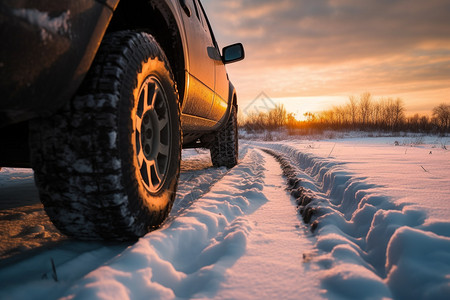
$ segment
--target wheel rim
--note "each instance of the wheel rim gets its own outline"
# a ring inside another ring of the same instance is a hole
[[[133,140],[139,172],[142,182],[149,192],[154,193],[158,192],[162,187],[167,177],[169,165],[171,136],[168,100],[160,82],[156,77],[150,76],[144,82],[140,90],[139,94],[134,125],[134,135]]]

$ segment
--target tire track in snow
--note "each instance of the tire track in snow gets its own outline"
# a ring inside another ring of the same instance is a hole
[[[210,191],[211,187],[228,173],[230,170],[224,167],[218,168],[213,167],[211,162],[209,150],[205,149],[183,150],[183,154],[188,157],[183,158],[181,165],[181,172],[177,191],[177,195],[172,209],[168,218],[165,223],[171,222],[175,218],[183,213],[183,211],[187,209],[198,199]],[[244,158],[248,150],[248,146],[244,146],[239,149],[239,157],[241,161]],[[188,151],[193,152],[195,150],[196,154],[192,155],[188,153]]]
[[[226,270],[245,252],[248,236],[252,226],[244,216],[250,214],[268,201],[262,192],[264,179],[264,161],[261,154],[251,150],[237,166],[229,171],[206,193],[176,218],[159,229],[148,234],[113,258],[100,266],[81,278],[73,280],[70,275],[71,271],[78,274],[84,264],[90,265],[92,261],[75,258],[57,267],[59,282],[54,282],[49,272],[48,279],[36,278],[9,285],[0,291],[0,297],[5,296],[12,298],[19,296],[31,286],[40,291],[33,295],[35,299],[50,299],[65,296],[70,298],[91,299],[103,298],[120,299],[137,299],[144,295],[148,299],[165,299],[203,297],[212,297],[224,278]],[[106,250],[98,249],[97,258]],[[90,251],[82,256],[90,256]],[[2,274],[7,277],[9,272]]]
[[[404,205],[397,205],[391,202],[388,196],[378,194],[376,186],[365,181],[365,178],[357,178],[343,168],[341,164],[300,152],[292,147],[267,143],[268,151],[279,160],[288,178],[289,189],[298,203],[299,212],[310,226],[317,238],[316,247],[321,253],[313,259],[322,268],[321,275],[322,283],[330,297],[338,296],[348,299],[378,298],[415,299],[446,299],[450,290],[450,270],[448,255],[450,251],[450,237],[441,234],[449,231],[450,223],[436,223],[430,224],[425,222],[426,216],[424,212]],[[430,274],[436,274],[430,283]],[[419,266],[415,261],[423,261]]]
[[[323,299],[319,286],[320,282],[317,277],[314,268],[305,257],[305,253],[312,253],[314,239],[308,231],[307,226],[303,225],[295,210],[295,203],[285,188],[283,175],[280,165],[272,156],[262,152],[265,163],[265,174],[263,192],[268,201],[253,213],[245,216],[252,225],[252,229],[248,239],[245,256],[241,257],[227,272],[227,277],[214,299]]]
[[[120,254],[126,248],[133,245],[127,242],[121,243],[97,242],[83,242],[64,237],[58,242],[37,244],[37,239],[29,236],[27,243],[38,246],[28,248],[0,261],[0,299],[13,299],[13,295],[27,299],[26,290],[19,287],[25,284],[35,286],[52,284],[54,275],[52,270],[51,259],[55,264],[57,276],[64,284],[59,284],[51,291],[47,291],[44,287],[42,296],[38,294],[34,295],[34,299],[49,299],[56,298],[73,283]],[[189,158],[182,162],[182,172],[180,176],[179,192],[175,201],[174,208],[165,224],[172,222],[194,203],[211,189],[213,185],[230,171],[225,168],[213,168],[211,164],[208,151],[200,149],[189,155]],[[42,218],[26,223],[24,230],[33,226],[41,226]],[[242,160],[248,149],[246,147],[240,150],[240,156]],[[5,287],[11,287],[15,291],[11,296]],[[41,204],[37,204],[40,213],[45,214]],[[48,222],[48,217],[44,215],[44,219]],[[49,234],[54,233],[50,230]]]

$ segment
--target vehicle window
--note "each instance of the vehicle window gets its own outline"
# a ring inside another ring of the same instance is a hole
[[[204,10],[202,5],[198,0],[194,0],[198,6],[199,13],[200,15],[202,20],[203,26],[205,30],[209,36],[215,47],[218,48],[218,46],[214,36],[210,28],[209,22],[207,18]]]
[[[197,1],[199,0],[194,0],[195,6],[196,7],[196,11],[198,14],[199,19],[201,22],[205,31],[208,33],[210,32],[208,25],[207,19],[204,14],[201,4]]]
[[[199,21],[200,22],[201,22],[201,18],[200,18],[198,6],[195,0],[193,0],[193,4],[197,18]]]

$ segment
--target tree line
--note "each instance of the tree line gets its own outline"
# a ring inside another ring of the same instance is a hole
[[[370,130],[393,131],[405,131],[431,133],[446,133],[450,132],[450,104],[443,103],[433,108],[431,116],[415,114],[410,116],[406,116],[406,111],[404,103],[401,98],[386,98],[374,99],[370,93],[364,93],[358,96],[350,96],[346,104],[338,106],[316,113],[308,112],[304,114],[305,120],[301,121],[296,120],[294,114],[286,111],[284,105],[278,104],[272,109],[266,112],[253,112],[244,117],[240,115],[239,120],[240,126],[250,131],[271,130],[282,128],[286,128],[290,130],[299,129],[318,129],[323,130],[327,129],[342,130]]]

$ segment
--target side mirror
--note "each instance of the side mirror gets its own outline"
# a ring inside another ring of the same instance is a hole
[[[222,55],[222,59],[225,65],[226,64],[236,62],[244,59],[245,58],[245,54],[243,45],[241,43],[237,43],[223,48]]]

